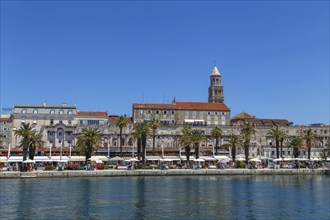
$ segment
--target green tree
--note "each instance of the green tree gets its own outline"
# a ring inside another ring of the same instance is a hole
[[[267,132],[267,136],[268,135],[272,137],[275,139],[276,153],[277,158],[279,158],[280,154],[279,153],[279,145],[281,137],[281,129],[278,128],[280,127],[274,126],[272,129]]]
[[[102,138],[99,130],[97,129],[99,128],[88,127],[86,127],[82,129],[82,133],[78,136],[76,146],[78,150],[79,150],[81,154],[85,155],[86,159],[86,164],[88,163],[88,159],[93,155],[93,148],[98,146],[102,144]]]
[[[116,121],[116,127],[119,127],[119,132],[120,130],[119,137],[120,153],[120,157],[124,156],[122,154],[122,136],[123,128],[127,126],[128,124],[129,123],[127,118],[123,116],[120,116]]]
[[[289,142],[289,146],[292,148],[293,152],[293,154],[294,158],[298,158],[300,154],[300,150],[302,147],[302,138],[299,136],[294,136],[296,137],[292,137]]]
[[[150,126],[148,122],[142,122],[134,125],[133,130],[133,136],[134,136],[139,139],[140,139],[142,150],[142,163],[144,167],[146,163],[146,157],[145,159],[146,153],[146,147],[147,137],[151,135],[151,131]]]
[[[231,148],[231,153],[233,162],[235,162],[236,158],[236,147],[242,143],[242,141],[239,135],[231,134],[229,136],[228,143],[230,144]]]
[[[313,129],[307,129],[309,130],[305,130],[302,135],[302,138],[305,143],[307,147],[308,155],[308,159],[310,160],[311,153],[311,149],[313,145],[317,143],[318,139],[318,136],[311,130]]]
[[[206,136],[205,135],[203,130],[192,130],[191,136],[191,140],[195,149],[196,160],[197,159],[199,158],[200,146],[201,143],[208,140]]]
[[[155,155],[155,139],[157,131],[157,130],[161,125],[159,120],[157,119],[153,118],[149,121],[149,125],[150,127],[152,132],[153,144],[153,155]]]
[[[22,123],[19,129],[14,131],[15,135],[16,136],[21,138],[20,146],[23,150],[23,161],[27,160],[27,154],[29,150],[29,157],[32,161],[34,159],[35,151],[36,147],[41,146],[45,143],[42,140],[42,135],[35,130],[29,123]],[[23,164],[23,171],[26,171],[26,166],[24,162]]]
[[[215,149],[216,149],[215,155],[216,154],[218,154],[219,144],[219,138],[222,138],[223,134],[223,133],[222,129],[216,126],[217,127],[214,127],[211,131],[211,136],[215,139],[216,143]]]
[[[255,132],[255,130],[249,123],[245,122],[241,128],[240,131],[240,136],[241,136],[244,148],[246,164],[248,164],[249,150],[251,140],[252,136]]]
[[[285,131],[281,129],[280,132],[279,141],[280,139],[280,149],[281,153],[280,154],[282,159],[283,157],[283,145],[284,139],[285,141],[288,137]]]
[[[190,126],[186,125],[182,128],[181,132],[182,134],[179,139],[179,143],[184,146],[185,150],[185,155],[187,160],[188,168],[190,165],[190,160],[191,146],[193,142],[192,141],[192,130]]]

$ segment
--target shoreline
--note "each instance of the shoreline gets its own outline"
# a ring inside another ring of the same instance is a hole
[[[99,170],[87,171],[83,170],[75,171],[40,171],[22,172],[12,171],[0,172],[0,179],[19,178],[61,178],[84,177],[105,177],[128,176],[185,176],[218,175],[330,175],[330,169],[263,169],[257,169],[253,170],[245,169],[228,169],[220,170],[204,169],[200,170],[186,169],[160,170],[157,169],[153,170],[150,169],[146,170],[140,169],[138,170]]]

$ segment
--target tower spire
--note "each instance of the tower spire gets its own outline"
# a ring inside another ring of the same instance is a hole
[[[216,65],[214,65],[210,78],[210,86],[208,90],[209,93],[208,102],[215,103],[223,103],[224,101],[223,86],[221,82],[221,75]]]

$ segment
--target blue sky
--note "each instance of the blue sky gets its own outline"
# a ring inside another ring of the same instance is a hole
[[[133,103],[170,103],[175,96],[177,101],[207,101],[209,81],[209,77],[215,62],[222,75],[226,104],[230,107],[232,116],[244,111],[261,118],[285,118],[297,124],[307,124],[320,122],[329,124],[329,1],[162,1],[158,2],[144,1],[1,1],[1,107],[11,107],[15,104],[41,104],[44,100],[49,104],[76,104],[79,110],[102,111],[117,115],[131,115]]]

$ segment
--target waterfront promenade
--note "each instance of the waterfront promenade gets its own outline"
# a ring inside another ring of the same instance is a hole
[[[330,175],[330,169],[202,169],[198,170],[188,169],[178,169],[168,170],[148,169],[144,170],[142,169],[138,169],[136,170],[102,170],[86,171],[82,170],[76,171],[71,171],[67,170],[63,171],[40,171],[22,172],[8,171],[4,172],[0,172],[0,179],[5,178],[55,178],[84,177],[104,177],[127,176],[182,176],[205,175]]]

